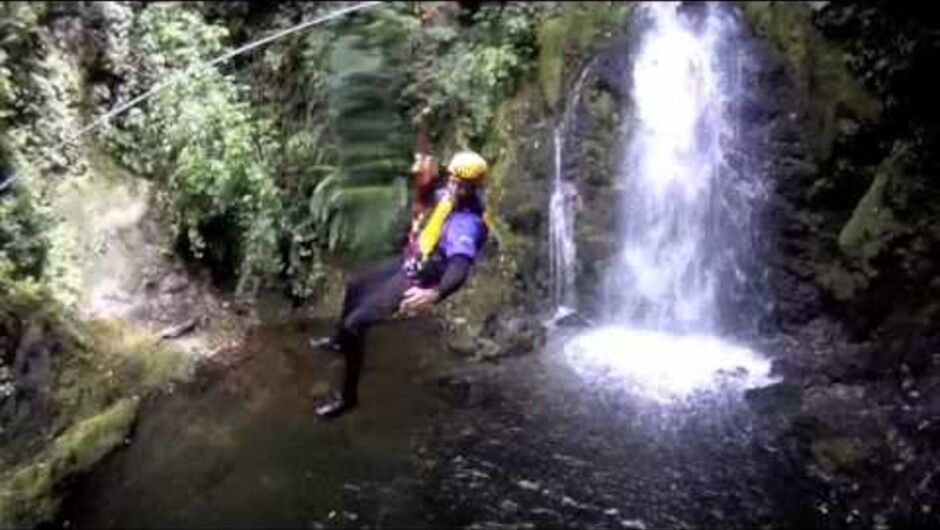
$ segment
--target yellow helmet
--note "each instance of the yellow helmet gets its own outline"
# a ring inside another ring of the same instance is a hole
[[[480,155],[472,151],[461,151],[454,155],[447,167],[449,173],[459,179],[469,183],[478,184],[482,182],[488,170],[488,164]]]

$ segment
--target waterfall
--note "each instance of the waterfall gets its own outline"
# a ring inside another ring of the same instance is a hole
[[[574,280],[576,252],[573,231],[573,220],[574,214],[572,206],[577,193],[573,184],[565,181],[562,176],[562,137],[560,128],[555,128],[554,133],[554,171],[553,188],[550,199],[549,217],[550,249],[550,267],[552,302],[556,310],[556,315],[562,316],[574,310],[575,302]]]
[[[574,233],[575,211],[579,198],[575,184],[564,178],[564,161],[565,143],[571,124],[572,114],[580,98],[582,87],[591,67],[590,62],[582,71],[571,92],[570,96],[566,101],[561,120],[553,132],[553,184],[549,204],[549,246],[551,289],[551,299],[555,312],[555,319],[561,318],[575,311],[577,304],[575,285],[576,265],[577,254]]]
[[[708,385],[721,373],[749,374],[749,384],[765,380],[769,364],[748,350],[725,342],[721,337],[723,311],[731,309],[723,292],[740,292],[739,283],[746,282],[751,245],[757,229],[750,221],[759,207],[763,188],[756,173],[729,163],[729,153],[742,149],[730,108],[745,89],[737,70],[742,52],[727,50],[738,21],[722,7],[698,2],[668,3],[650,2],[640,8],[645,29],[633,62],[630,101],[624,103],[626,144],[618,170],[622,193],[620,233],[621,249],[605,279],[605,320],[610,324],[571,341],[567,350],[579,367],[618,372],[660,397],[683,393]]]

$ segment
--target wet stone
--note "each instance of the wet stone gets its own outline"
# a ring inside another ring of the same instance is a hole
[[[160,283],[160,291],[165,294],[177,293],[187,288],[189,284],[189,280],[183,275],[174,273],[164,278]]]
[[[526,480],[521,480],[516,483],[519,487],[526,490],[537,491],[540,487],[538,483],[533,482]]]

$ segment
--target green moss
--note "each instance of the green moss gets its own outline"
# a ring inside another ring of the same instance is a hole
[[[629,2],[605,2],[601,3],[589,2],[576,2],[574,3],[566,3],[563,15],[566,27],[571,31],[571,36],[575,43],[582,49],[588,49],[602,37],[607,36],[603,34],[621,25],[626,21],[633,4]]]
[[[902,144],[897,144],[890,155],[880,165],[868,190],[854,210],[851,217],[840,232],[838,241],[840,249],[848,256],[866,262],[880,253],[899,226],[890,206],[889,190],[893,181],[898,178],[897,173],[907,150]]]
[[[819,264],[814,269],[815,282],[835,299],[842,302],[849,301],[868,286],[868,281],[864,274],[848,271],[836,265],[825,265]]]
[[[503,101],[498,110],[494,135],[484,153],[494,153],[496,162],[491,171],[491,182],[487,202],[495,213],[494,222],[500,246],[504,252],[517,256],[533,251],[535,246],[530,234],[515,234],[505,222],[505,213],[511,210],[516,215],[532,210],[542,211],[545,205],[532,203],[532,190],[536,188],[535,175],[522,159],[524,151],[533,149],[531,128],[548,117],[540,113],[545,109],[537,86],[531,83],[522,87],[513,98]],[[503,203],[507,211],[503,211]]]
[[[837,437],[814,441],[811,446],[811,450],[817,462],[829,472],[850,472],[855,470],[868,459],[872,451],[871,444],[856,438]]]
[[[744,2],[739,3],[752,28],[761,36],[767,39],[782,55],[793,71],[801,72],[805,69],[809,46],[812,10],[804,6],[788,6],[782,5],[778,2],[764,1]]]
[[[613,162],[616,158],[616,149],[619,138],[619,125],[621,121],[619,104],[609,92],[594,87],[590,87],[584,92],[583,99],[589,122],[583,139],[578,145],[585,170],[587,174],[582,176],[585,181],[597,184],[611,185],[610,180],[616,173]]]
[[[590,52],[595,43],[607,35],[615,28],[622,25],[630,12],[631,4],[623,2],[588,3],[580,2],[563,3],[557,14],[544,18],[537,29],[538,55],[538,78],[544,101],[557,112],[563,90],[568,58],[573,58],[575,63],[581,62]]]
[[[10,452],[2,462],[6,469],[0,469],[0,527],[15,525],[31,525],[54,517],[59,484],[70,476],[87,470],[122,439],[134,417],[141,396],[172,382],[182,380],[189,376],[190,360],[183,352],[163,345],[150,333],[116,321],[99,321],[88,324],[71,322],[51,311],[51,302],[40,302],[40,309],[18,315],[32,329],[39,325],[43,336],[55,341],[60,352],[55,359],[48,397],[56,416],[47,419],[41,435],[17,438],[8,448]],[[0,299],[22,305],[25,294]],[[49,443],[46,436],[64,429],[65,433]]]
[[[66,478],[88,470],[111,450],[122,443],[136,416],[140,401],[138,397],[132,397],[121,400],[99,414],[78,423],[56,439],[52,446],[33,462],[14,471],[4,478],[0,487],[0,527],[31,526],[53,519],[59,503],[56,495],[55,486]]]
[[[520,87],[513,97],[503,100],[497,110],[488,140],[481,153],[493,162],[489,174],[486,203],[496,245],[489,244],[486,257],[475,266],[475,271],[459,294],[445,302],[445,312],[450,322],[462,322],[459,326],[453,325],[448,334],[448,341],[452,351],[470,355],[479,347],[484,324],[488,318],[518,304],[520,293],[514,283],[525,269],[527,260],[536,255],[536,242],[530,234],[516,232],[508,220],[530,210],[540,215],[545,206],[538,203],[533,190],[542,186],[536,182],[540,174],[531,170],[534,138],[539,136],[538,128],[548,117],[544,113],[547,108],[538,79],[530,79]]]
[[[565,40],[565,34],[566,26],[563,19],[553,18],[545,20],[538,28],[537,35],[539,47],[538,62],[538,73],[541,90],[546,102],[553,108],[557,108],[562,88]]]
[[[157,389],[171,383],[186,380],[190,361],[185,352],[162,343],[150,332],[117,320],[99,320],[91,323],[93,348],[97,359],[112,359],[122,371],[118,378],[126,393],[144,393]]]
[[[531,86],[521,88],[517,97],[505,100],[499,105],[494,122],[494,134],[483,150],[482,154],[495,162],[489,172],[489,177],[486,200],[488,207],[488,219],[494,230],[494,235],[501,243],[505,242],[510,233],[499,216],[500,206],[506,191],[507,178],[515,168],[516,162],[516,149],[513,139],[513,117],[517,112],[520,102],[528,97],[531,92]]]
[[[767,40],[783,58],[809,107],[814,153],[820,161],[829,157],[833,141],[838,133],[838,120],[846,118],[862,121],[877,121],[881,112],[881,105],[848,70],[845,63],[845,53],[835,45],[827,41],[813,25],[811,8],[803,3],[779,2],[739,2],[750,25],[757,35]]]

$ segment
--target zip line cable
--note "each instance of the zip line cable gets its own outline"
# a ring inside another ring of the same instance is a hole
[[[126,111],[161,91],[177,84],[202,70],[207,69],[222,63],[236,56],[254,49],[273,41],[303,30],[310,27],[350,13],[375,7],[384,3],[380,1],[370,1],[343,8],[328,14],[280,31],[268,36],[249,43],[224,54],[208,62],[198,64],[174,75],[168,80],[157,84],[149,90],[125,103],[118,106],[107,112],[76,132],[72,137],[52,147],[44,152],[37,159],[44,158],[50,153],[60,148],[68,141],[73,141],[116,116]],[[18,176],[14,175],[0,184],[0,192],[4,191],[18,180]]]

